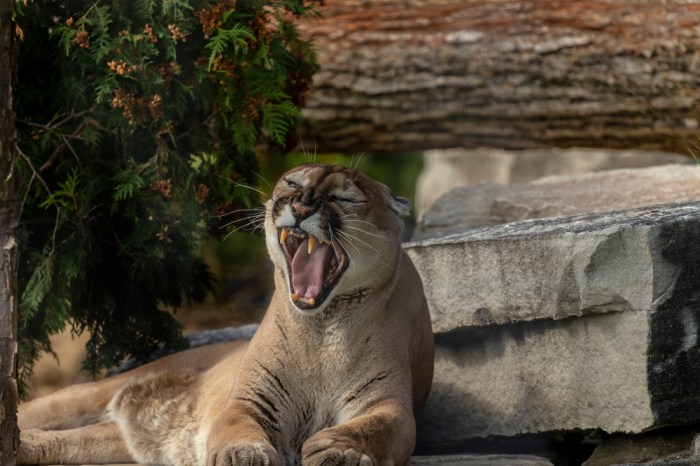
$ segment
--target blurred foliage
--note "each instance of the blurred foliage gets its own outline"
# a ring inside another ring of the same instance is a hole
[[[14,90],[19,149],[18,168],[23,180],[22,226],[23,247],[20,271],[21,378],[27,376],[39,351],[51,351],[49,336],[71,325],[76,332],[90,331],[85,368],[94,373],[131,357],[142,358],[161,346],[180,347],[186,344],[172,312],[185,301],[201,301],[217,284],[196,250],[202,240],[220,234],[221,215],[258,203],[253,192],[235,187],[257,183],[258,164],[252,148],[262,140],[283,147],[302,106],[316,63],[310,44],[299,39],[291,20],[315,13],[305,0],[37,0],[18,4],[15,16],[21,41],[18,82]]]

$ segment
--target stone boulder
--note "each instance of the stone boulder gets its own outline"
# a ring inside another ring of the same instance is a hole
[[[700,465],[700,459],[694,450],[696,444],[697,428],[676,428],[665,429],[634,435],[617,435],[603,440],[590,457],[584,462],[582,466],[605,466],[627,464],[647,464],[651,462],[662,461],[665,465],[669,460],[678,466],[677,461],[695,459],[694,466]]]
[[[552,462],[545,458],[529,455],[473,455],[465,454],[463,455],[449,455],[427,456],[413,456],[410,461],[410,466],[553,466]]]
[[[413,234],[414,239],[434,237],[485,226],[491,226],[528,219],[567,216],[585,213],[619,210],[664,203],[684,202],[700,199],[700,165],[673,164],[639,169],[623,169],[581,174],[574,176],[560,176],[548,177],[529,183],[519,183],[507,185],[494,183],[480,183],[472,186],[456,188],[441,197],[423,216]]]
[[[419,436],[423,444],[444,445],[472,438],[577,429],[602,429],[608,432],[639,432],[661,425],[700,422],[700,348],[697,341],[700,322],[700,202],[556,218],[527,220],[404,245],[422,276],[436,334],[436,366],[434,384]]]
[[[561,149],[544,149],[517,151],[508,151],[485,148],[476,149],[452,149],[427,151],[424,155],[424,167],[418,179],[416,189],[416,210],[418,218],[443,194],[457,187],[465,186],[481,182],[492,182],[504,184],[529,182],[546,176],[559,175],[574,175],[587,172],[626,168],[639,168],[663,164],[684,163],[692,163],[692,159],[686,156],[655,151],[588,149],[583,148]]]

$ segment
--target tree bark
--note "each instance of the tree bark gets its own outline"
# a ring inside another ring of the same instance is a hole
[[[508,149],[585,146],[593,147],[658,149],[687,153],[698,141],[700,113],[700,3],[681,0],[520,1],[498,0],[329,0],[319,9],[324,18],[300,24],[303,33],[314,40],[321,66],[307,101],[301,133],[304,143],[315,142],[318,151],[412,151],[436,148],[489,146]]]
[[[16,414],[18,401],[17,378],[17,326],[18,318],[17,285],[18,248],[15,234],[19,213],[19,200],[17,190],[17,175],[13,168],[16,155],[14,116],[12,101],[12,90],[16,61],[15,32],[12,16],[13,1],[2,0],[0,4],[0,465],[15,465],[15,456],[19,440]]]

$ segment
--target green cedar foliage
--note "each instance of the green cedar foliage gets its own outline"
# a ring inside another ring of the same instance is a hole
[[[51,351],[49,336],[71,325],[76,332],[90,331],[85,368],[93,373],[132,357],[143,358],[161,346],[181,347],[186,344],[172,312],[185,301],[202,301],[216,283],[196,251],[201,240],[219,233],[223,214],[255,203],[249,190],[234,189],[240,183],[255,184],[254,145],[265,139],[282,146],[294,124],[317,64],[310,45],[299,38],[291,19],[315,13],[306,0],[36,0],[19,4],[16,16],[22,38],[15,100],[18,122],[19,172],[23,175],[25,197],[22,205],[23,253],[21,264],[21,370],[25,377],[40,351]]]

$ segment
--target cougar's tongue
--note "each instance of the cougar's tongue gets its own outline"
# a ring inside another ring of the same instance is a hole
[[[324,278],[324,269],[331,247],[327,244],[317,244],[311,254],[308,253],[308,237],[302,241],[302,242],[295,253],[291,263],[293,292],[300,298],[316,298],[322,290]]]

